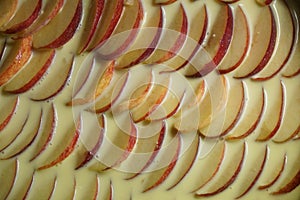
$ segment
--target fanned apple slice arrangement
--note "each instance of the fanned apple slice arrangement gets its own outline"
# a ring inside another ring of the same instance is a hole
[[[300,194],[300,76],[300,28],[299,24],[300,8],[299,2],[290,0],[220,0],[214,1],[160,0],[0,0],[0,9],[0,199],[155,199],[198,199],[208,197],[212,199],[265,199],[300,199]]]

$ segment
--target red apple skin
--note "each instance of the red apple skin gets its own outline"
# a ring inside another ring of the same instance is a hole
[[[221,39],[219,48],[216,54],[212,60],[212,61],[204,65],[199,71],[194,74],[190,75],[187,75],[187,77],[197,78],[202,77],[208,74],[218,67],[218,65],[222,60],[226,54],[228,50],[230,43],[232,39],[233,31],[233,15],[231,7],[227,5],[226,7],[227,11],[227,22],[226,26],[222,39]]]
[[[292,178],[290,182],[288,183],[283,187],[276,191],[271,193],[273,195],[285,194],[290,192],[292,191],[299,186],[300,182],[300,169],[299,169],[296,175]]]
[[[260,72],[267,64],[271,58],[274,52],[276,44],[277,32],[277,27],[275,19],[274,12],[271,7],[268,7],[271,15],[271,34],[269,43],[266,51],[265,54],[258,65],[249,73],[248,74],[233,78],[248,78],[253,76]]]
[[[16,24],[9,28],[4,31],[4,33],[9,34],[14,34],[23,30],[27,28],[36,20],[40,13],[42,6],[42,0],[39,0],[32,14],[28,18],[21,22],[17,24]]]
[[[78,3],[75,13],[70,23],[66,28],[64,32],[57,38],[53,41],[51,43],[39,48],[58,48],[62,46],[66,43],[71,39],[72,39],[79,25],[82,15],[83,9],[82,4],[82,0],[79,0]]]
[[[234,3],[240,1],[238,0],[218,0],[224,3],[228,3],[229,4]]]
[[[98,0],[94,1],[96,5],[95,6],[95,15],[93,17],[93,21],[92,19],[91,26],[89,32],[87,36],[87,39],[85,39],[85,43],[81,49],[79,50],[79,54],[85,51],[93,37],[96,31],[97,26],[99,22],[101,16],[102,16],[105,3],[105,0]]]
[[[35,75],[32,79],[23,86],[21,88],[11,91],[7,91],[10,93],[14,94],[18,94],[26,92],[32,88],[43,76],[51,65],[52,62],[55,56],[55,50],[53,50],[50,55],[46,62],[43,65],[43,66],[40,71],[36,74]]]
[[[158,3],[154,0],[154,3],[158,5],[168,5],[173,3],[177,1],[178,0],[170,0],[163,3]]]
[[[15,100],[14,104],[12,109],[5,119],[0,123],[0,132],[3,130],[10,121],[16,110],[19,103],[19,98],[18,96]]]
[[[271,4],[274,0],[256,0],[257,3],[263,6],[266,6]]]

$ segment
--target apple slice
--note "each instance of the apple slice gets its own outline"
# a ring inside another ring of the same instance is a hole
[[[224,111],[218,111],[217,109],[217,114],[210,113],[210,118],[206,119],[202,117],[201,119],[207,120],[206,125],[202,123],[199,130],[204,136],[209,137],[220,137],[225,135],[231,131],[235,126],[239,120],[244,110],[245,104],[245,90],[243,82],[237,81],[230,84],[230,89],[224,92],[229,94],[222,98],[225,103]],[[200,109],[200,115],[202,115],[201,110],[206,109],[207,111],[205,101],[202,109]],[[210,121],[210,125],[207,126],[208,121]],[[218,126],[218,124],[222,124],[222,127]],[[224,86],[228,88],[229,86]],[[204,117],[206,115],[204,112]],[[214,97],[209,97],[212,98]],[[238,102],[238,107],[237,105]]]
[[[4,138],[2,138],[1,142],[0,153],[1,151],[4,155],[3,149],[4,150],[10,146],[18,137],[23,131],[24,130],[26,125],[28,121],[29,115],[27,114],[24,120],[19,121],[19,127],[18,125],[17,129],[14,127],[12,128],[14,132],[13,133],[15,134],[10,134],[12,133],[11,130],[10,131],[8,126],[6,130],[5,128],[3,132],[2,134]],[[8,130],[6,131],[8,132],[4,132],[4,131]],[[6,134],[11,133],[8,135]]]
[[[190,25],[189,27],[187,44],[183,46],[183,47],[178,55],[177,55],[166,63],[171,69],[172,70],[164,71],[165,72],[170,72],[177,71],[188,65],[192,65],[189,63],[193,58],[196,54],[197,52],[200,48],[207,34],[208,22],[207,7],[204,3],[200,10],[191,21]],[[190,50],[193,49],[192,51]]]
[[[5,104],[1,103],[0,121],[0,132],[4,129],[11,120],[13,116],[17,109],[19,102],[19,97],[17,97],[13,99],[15,100],[9,101],[9,102]]]
[[[27,28],[26,29],[21,31],[16,34],[16,37],[20,38],[29,36],[30,35],[36,32],[49,23],[59,12],[63,6],[64,4],[64,0],[51,0],[53,1],[46,2],[44,6],[43,5],[43,9],[39,14],[39,15],[35,21]]]
[[[174,176],[170,177],[171,180],[170,180],[172,184],[170,186],[169,185],[167,190],[170,190],[177,186],[186,176],[188,174],[196,160],[199,148],[200,138],[198,135],[196,135],[193,140],[189,147],[186,149],[184,153],[177,162],[176,166],[173,171]]]
[[[127,101],[126,99],[125,101],[120,103],[116,109],[117,112],[121,112],[125,110],[131,110],[139,105],[144,101],[151,91],[152,88],[154,84],[153,78],[154,79],[152,70],[151,69],[149,77],[149,81],[146,83],[138,84],[142,86],[139,87],[135,89]]]
[[[155,5],[156,4],[163,5],[168,5],[173,3],[177,1],[178,0],[154,0]]]
[[[23,30],[27,28],[36,20],[39,15],[41,11],[42,5],[42,0],[31,0],[24,2],[17,11],[13,18],[3,27],[1,28],[4,33],[9,34],[14,34]]]
[[[57,182],[57,175],[49,175],[46,177],[41,176],[38,172],[34,174],[33,189],[29,194],[27,199],[51,199],[51,198],[55,192],[56,187],[58,183]],[[38,188],[39,188],[39,192],[34,192],[34,189]]]
[[[86,94],[84,98],[76,98],[71,101],[72,102],[67,103],[67,105],[81,105],[89,103],[95,101],[98,97],[102,95],[102,94],[107,88],[110,84],[113,78],[114,72],[115,61],[110,61],[112,62],[108,63],[100,77],[95,86],[92,86],[96,88],[93,88],[89,89],[88,94]],[[102,72],[101,68],[100,70],[100,74]]]
[[[150,165],[156,157],[159,152],[161,148],[165,137],[166,131],[166,123],[165,121],[161,121],[161,128],[158,133],[153,136],[144,138],[139,136],[137,144],[136,143],[135,153],[150,153],[149,157],[145,159],[147,160],[142,164],[142,166],[137,172],[132,175],[131,175],[125,180],[129,180],[134,178],[143,173]],[[130,157],[129,160],[130,162]]]
[[[299,168],[297,172],[288,183],[276,191],[271,193],[272,195],[276,195],[288,193],[292,191],[299,186],[300,182],[300,170]]]
[[[18,0],[3,0],[1,1],[0,2],[1,11],[0,16],[0,27],[1,27],[9,22],[15,13],[17,8],[18,2]]]
[[[264,115],[264,121],[261,127],[260,128],[259,134],[256,139],[256,141],[266,141],[270,139],[276,134],[280,127],[282,123],[285,106],[285,102],[286,96],[285,87],[282,81],[280,83],[280,88],[274,89],[274,85],[276,85],[277,84],[272,84],[272,88],[270,88],[267,92],[267,97],[269,96],[267,103],[266,112]],[[279,95],[278,93],[279,90]]]
[[[244,111],[246,102],[245,97],[245,83],[243,82],[239,82],[239,83],[231,85],[230,92],[228,95],[228,99],[226,107],[226,114],[224,119],[224,123],[222,131],[220,135],[223,136],[227,134],[236,126],[240,119]],[[238,102],[240,103],[237,107],[236,103]]]
[[[242,168],[246,153],[246,143],[244,142],[242,150],[237,152],[230,161],[222,173],[218,178],[215,183],[215,184],[210,187],[207,192],[201,193],[196,193],[195,196],[198,197],[206,197],[210,196],[215,195],[227,189],[236,179],[240,172]]]
[[[228,73],[234,70],[241,65],[246,56],[250,46],[249,44],[250,40],[250,32],[249,23],[247,19],[247,17],[241,6],[237,6],[235,13],[235,17],[232,40],[227,53],[226,55],[218,67],[218,71],[222,74]],[[240,50],[243,49],[242,51]]]
[[[299,120],[300,122],[300,117],[298,114],[300,111],[299,105],[299,101],[296,99],[299,99],[300,95],[297,91],[297,89],[300,85],[296,80],[290,79],[286,79],[283,84],[286,84],[290,82],[288,81],[292,81],[291,83],[296,86],[293,90],[292,87],[285,87],[286,93],[286,98],[285,102],[286,102],[284,114],[283,119],[281,126],[276,134],[272,140],[273,141],[277,143],[281,143],[286,142],[292,139],[299,133],[300,127]]]
[[[123,4],[124,0],[113,0],[109,2],[111,3],[106,3],[104,7],[103,13],[94,35],[90,43],[86,49],[88,51],[90,51],[94,49],[98,46],[100,45],[110,37],[117,26],[118,23],[122,15],[124,8]]]
[[[130,127],[131,125],[130,132],[130,133],[126,147],[124,150],[124,151],[117,161],[111,166],[113,167],[120,165],[123,161],[125,161],[126,160],[133,150],[137,142],[137,129],[134,123],[131,121]],[[120,139],[119,136],[118,139]]]
[[[83,66],[86,65],[88,66],[82,67],[78,70],[77,74],[81,76],[76,76],[76,80],[74,84],[74,88],[72,94],[72,99],[74,99],[82,93],[84,92],[85,87],[87,87],[87,81],[93,79],[92,75],[95,69],[94,64],[95,66],[95,59],[93,59],[87,64],[82,64]]]
[[[108,121],[107,126],[107,131],[104,138],[103,144],[101,149],[97,152],[96,157],[100,161],[107,167],[101,170],[105,170],[110,169],[116,167],[116,168],[120,167],[120,164],[125,161],[133,150],[136,144],[137,140],[137,129],[134,123],[131,120],[130,122],[126,121],[126,125],[125,123],[121,125],[117,125],[112,121]]]
[[[56,109],[53,103],[51,106],[48,111],[46,115],[42,120],[43,120],[43,126],[40,136],[37,140],[37,145],[36,145],[34,153],[30,159],[30,161],[32,161],[36,159],[39,155],[43,153],[49,144],[53,137],[54,133],[56,130],[57,122],[57,118]]]
[[[45,78],[42,83],[35,88],[34,89],[30,95],[31,100],[38,101],[44,101],[52,98],[56,96],[66,87],[67,83],[69,80],[72,73],[73,68],[74,64],[74,56],[72,59],[68,61],[64,60],[60,63],[58,64],[56,59],[56,63],[54,60],[53,66],[57,64],[61,67],[59,71],[54,71],[53,73],[49,72]],[[63,67],[60,66],[62,65]]]
[[[297,39],[295,39],[295,42],[290,60],[289,60],[285,66],[284,71],[283,69],[282,75],[285,77],[293,77],[298,75],[299,73],[300,75],[300,67],[298,64],[300,61],[300,44],[299,40],[300,36],[299,25],[298,27],[299,21],[298,16],[296,12],[291,8],[289,6],[290,11],[293,15],[293,19],[296,35]]]
[[[159,105],[163,102],[166,97],[168,93],[168,87],[170,83],[170,77],[167,77],[163,84],[155,83],[148,97],[140,105],[131,110],[131,116],[134,122],[137,123],[142,121],[146,119],[152,112],[156,110]]]
[[[239,190],[243,191],[235,198],[238,199],[242,197],[248,193],[256,183],[260,176],[264,168],[266,162],[268,158],[269,151],[269,147],[267,146],[266,146],[264,154],[259,154],[257,160],[256,158],[250,173],[247,173],[246,179],[244,181],[241,185],[241,189]]]
[[[0,70],[0,86],[1,86],[6,83],[21,70],[30,58],[32,53],[31,45],[32,43],[32,38],[30,35],[29,37],[18,40],[14,42],[11,50],[8,55],[3,62],[1,67]]]
[[[185,93],[184,93],[179,97],[174,93],[171,91],[169,91],[163,103],[156,108],[146,119],[147,120],[151,121],[164,120],[169,118],[176,114],[180,108],[182,104]]]
[[[51,65],[52,62],[55,56],[55,50],[45,50],[47,51],[43,51],[39,52],[37,51],[33,53],[33,57],[26,65],[23,70],[14,77],[13,78],[9,83],[5,85],[4,90],[5,91],[7,92],[16,94],[25,92],[31,89],[38,82],[39,82],[42,77],[46,72]]]
[[[26,123],[27,127],[26,125],[19,136],[8,146],[4,149],[1,150],[6,152],[1,157],[1,159],[6,160],[6,159],[10,159],[14,157],[19,155],[29,148],[34,141],[38,134],[41,128],[42,116],[43,112],[41,108],[40,113],[40,114],[35,113],[33,108],[31,110],[29,114],[29,116],[28,123]],[[29,122],[31,125],[30,129],[28,127]],[[38,116],[38,118],[37,119],[34,117]],[[20,136],[22,135],[23,137]]]
[[[287,156],[285,153],[283,160],[282,158],[282,163],[279,165],[278,172],[276,168],[276,173],[273,172],[273,177],[269,178],[270,181],[265,184],[260,185],[258,188],[259,190],[263,190],[268,188],[272,186],[280,177],[281,176],[283,171],[284,171],[287,161]]]
[[[47,25],[42,28],[37,32],[33,34],[33,44],[34,48],[57,48],[62,46],[66,43],[72,38],[76,31],[81,19],[82,15],[82,0],[77,0],[75,1],[71,0],[67,0],[63,7],[60,13],[51,20]]]
[[[88,110],[93,112],[100,113],[107,112],[105,111],[109,110],[112,106],[118,99],[122,93],[124,89],[127,84],[129,76],[129,72],[124,75],[124,76],[120,78],[116,78],[118,81],[115,82],[107,92],[104,93],[101,98],[97,99],[97,100],[94,105],[88,108]]]
[[[172,141],[172,145],[165,148],[169,148],[167,149],[161,149],[160,151],[163,155],[161,159],[167,160],[171,159],[168,165],[149,174],[149,176],[143,187],[145,188],[142,192],[147,192],[157,187],[163,183],[169,176],[171,172],[172,172],[178,161],[181,148],[181,137],[180,135],[176,135],[174,139],[174,144]],[[157,161],[158,163],[163,162],[161,161]],[[164,158],[165,157],[166,157],[168,158]]]
[[[221,84],[223,85],[218,90],[216,86],[211,88],[210,89],[206,94],[203,100],[199,105],[199,111],[200,117],[199,122],[198,129],[201,134],[206,137],[212,137],[210,138],[218,137],[220,133],[218,132],[221,130],[221,126],[219,124],[223,122],[224,114],[225,116],[224,109],[228,100],[228,92],[229,88],[228,86],[228,82],[225,76],[221,76],[220,79]]]
[[[144,13],[143,6],[141,0],[134,0],[133,5],[126,7],[118,24],[118,25],[109,39],[99,46],[102,47],[97,50],[98,55],[106,60],[112,60],[117,58],[125,52],[132,44],[135,40],[139,32],[139,30],[144,18]]]
[[[197,179],[195,179],[195,183],[192,185],[196,185],[196,187],[192,189],[192,192],[195,192],[199,190],[212,180],[215,175],[216,175],[220,168],[225,156],[226,143],[223,141],[218,141],[210,153],[205,158],[201,159],[200,159],[195,163],[194,168],[195,169],[199,170],[200,169],[206,169],[205,172],[200,172]]]
[[[217,17],[219,20],[216,21],[211,30],[211,34],[205,46],[201,51],[206,51],[213,59],[206,63],[202,66],[197,66],[193,65],[187,69],[186,76],[191,77],[202,77],[208,74],[216,68],[222,60],[227,52],[229,48],[232,39],[233,31],[233,15],[231,7],[225,4],[225,8],[221,7]],[[197,63],[193,59],[192,64]],[[195,55],[195,56],[197,60],[197,55]]]
[[[76,183],[77,181],[76,193],[74,197],[74,199],[82,199],[97,200],[98,192],[99,194],[100,179],[97,174],[85,173],[87,174],[79,173],[81,174],[76,174]],[[85,187],[86,183],[89,187]],[[102,183],[101,185],[101,193],[102,191]]]
[[[144,28],[139,31],[139,34],[135,41],[125,54],[120,56],[116,61],[117,64],[116,69],[121,69],[128,68],[142,62],[148,58],[153,52],[157,46],[160,38],[162,34],[162,29],[165,19],[165,13],[160,6],[159,10],[158,12],[156,8],[155,7],[153,12],[147,11],[147,15],[145,17],[145,22],[143,25]]]
[[[243,64],[239,68],[236,72],[234,76],[236,78],[247,78],[252,76],[256,74],[262,70],[267,65],[271,58],[274,53],[275,48],[277,39],[277,27],[274,14],[273,8],[268,6],[264,6],[261,10],[260,14],[258,18],[259,19],[255,26],[253,34],[253,38],[250,50],[249,55]]]
[[[254,90],[248,90],[249,94],[248,96],[249,100],[248,107],[246,104],[246,109],[243,114],[238,125],[231,131],[230,135],[226,136],[226,140],[236,140],[244,138],[250,135],[256,129],[262,118],[263,113],[266,105],[265,94],[265,92],[263,88],[260,92],[256,87],[256,91]],[[252,101],[256,101],[253,104]],[[256,97],[252,99],[251,97]],[[250,114],[245,114],[247,113],[252,113]],[[254,94],[251,93],[253,92]]]
[[[46,164],[44,164],[36,169],[39,170],[43,170],[52,167],[68,158],[75,148],[78,140],[79,139],[79,135],[81,131],[81,120],[80,118],[77,122],[73,122],[71,127],[68,130],[67,128],[67,133],[64,138],[65,141],[59,141],[59,144],[57,144],[55,149],[52,151],[52,155],[47,159]]]
[[[84,129],[87,128],[86,126],[83,126],[83,130],[80,137],[81,137],[80,143],[78,149],[82,150],[78,153],[78,164],[77,164],[75,169],[77,170],[79,169],[88,163],[94,156],[100,148],[102,144],[105,132],[107,131],[106,128],[105,116],[103,115],[98,116],[92,115],[94,119],[87,119],[90,121],[88,127],[88,130]],[[96,118],[96,123],[92,120],[95,120]],[[93,141],[90,140],[92,139]]]
[[[95,0],[97,1],[92,1],[90,5],[89,6],[89,11],[87,15],[86,20],[87,21],[83,22],[85,25],[82,36],[81,35],[81,40],[79,48],[79,54],[85,51],[92,39],[95,33],[101,17],[102,16],[105,4],[105,0]]]
[[[286,2],[284,1],[277,1],[275,6],[278,16],[279,22],[278,27],[279,25],[280,30],[291,30],[287,32],[287,33],[279,35],[278,46],[276,50],[272,60],[267,64],[264,70],[263,70],[252,78],[254,80],[264,80],[269,79],[273,77],[278,73],[279,73],[289,60],[292,54],[293,46],[295,42],[296,37],[295,36],[295,28],[293,22],[293,18],[291,13]]]
[[[4,177],[5,175],[5,181],[2,181],[2,183],[0,189],[0,198],[3,199],[7,199],[7,198],[11,192],[12,189],[16,180],[18,171],[19,171],[19,161],[17,159],[11,160],[10,160],[5,163],[3,161],[0,167],[0,173],[1,177]]]
[[[161,63],[166,61],[174,57],[179,51],[183,46],[186,40],[188,28],[188,21],[187,17],[186,12],[182,4],[180,4],[178,14],[172,19],[172,23],[168,26],[168,31],[163,34],[161,39],[156,49],[150,57],[144,61],[147,64]]]
[[[29,184],[27,184],[27,187],[25,193],[22,198],[23,199],[27,199],[28,197],[28,195],[30,191],[32,188],[33,183],[34,179],[34,173],[33,173],[30,180]],[[19,192],[20,193],[19,191],[18,195],[15,196],[20,196]]]

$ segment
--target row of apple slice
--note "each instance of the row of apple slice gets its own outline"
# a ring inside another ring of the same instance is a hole
[[[237,78],[253,77],[254,80],[266,80],[272,78],[288,64],[293,63],[297,56],[293,54],[296,48],[297,22],[295,12],[283,1],[279,1],[273,6],[262,7],[260,16],[264,16],[263,20],[259,20],[254,28],[254,35],[252,39],[250,36],[250,27],[245,11],[241,7],[237,7],[233,21],[232,10],[229,6],[221,6],[218,16],[221,20],[217,20],[210,30],[207,28],[208,18],[205,6],[195,18],[202,23],[195,24],[191,23],[188,32],[184,26],[187,23],[180,23],[180,20],[191,22],[196,21],[187,19],[182,6],[180,13],[175,21],[182,26],[176,27],[168,27],[184,35],[187,33],[189,37],[192,41],[187,40],[186,48],[182,46],[185,40],[181,38],[181,42],[176,41],[177,37],[173,37],[175,41],[164,43],[156,41],[158,36],[164,38],[160,30],[156,31],[152,30],[153,40],[147,41],[147,44],[137,38],[135,42],[129,50],[117,60],[117,68],[125,68],[142,62],[150,64],[164,62],[174,70],[178,70],[184,67],[188,69],[184,72],[188,76],[195,77],[204,76],[216,68],[222,73],[228,73],[236,69],[235,76]],[[281,29],[286,29],[291,30],[288,35],[280,34],[277,42],[277,25]],[[156,16],[154,21],[158,28],[162,27],[161,23],[162,14]],[[207,42],[203,43],[207,31],[211,32],[210,37],[206,36]],[[241,43],[244,50],[240,51]],[[162,9],[167,11],[167,7]],[[270,40],[265,40],[266,36]],[[281,44],[276,49],[277,44]],[[142,50],[136,48],[140,46]],[[275,11],[278,15],[274,15]],[[148,49],[144,47],[148,45]]]
[[[238,148],[237,153],[233,160],[224,159],[228,147],[224,141],[218,142],[211,153],[206,158],[196,161],[196,156],[199,145],[199,139],[197,136],[190,148],[179,161],[178,159],[178,151],[180,151],[180,142],[173,146],[176,150],[174,155],[176,159],[167,166],[157,171],[151,173],[143,187],[145,188],[144,192],[145,192],[154,188],[165,182],[171,185],[169,188],[170,190],[182,181],[186,181],[193,180],[194,183],[189,185],[195,187],[197,191],[196,196],[208,196],[215,195],[223,191],[236,181],[240,181],[239,176],[240,173],[247,173],[243,167],[245,162],[250,162],[245,156],[247,149],[247,144],[244,142],[242,149]],[[24,184],[24,179],[18,179],[17,173],[22,173],[18,160],[14,159],[6,160],[5,164],[1,165],[1,172],[5,172],[8,178],[7,181],[12,183],[6,185],[6,187],[1,187],[3,197],[7,197],[9,195],[30,195],[30,191],[39,179],[39,172],[27,173],[26,183]],[[278,181],[280,176],[288,175],[285,181],[281,181],[280,189],[272,193],[273,195],[286,193],[295,189],[299,184],[298,175],[299,177],[299,169],[297,170],[298,164],[291,162],[287,162],[286,155],[283,155],[283,162],[279,165],[276,173],[267,176],[267,181],[270,180],[272,181],[266,185],[259,186],[260,189],[273,186]],[[247,179],[241,180],[247,182],[240,191],[242,191],[238,198],[244,196],[252,188],[257,184],[258,180],[262,179],[262,172],[265,172],[267,167],[270,167],[267,159],[270,155],[268,146],[266,147],[264,153],[258,152],[254,153],[260,161],[251,164],[251,168],[255,165],[255,170],[251,174]],[[45,189],[49,195],[54,195],[58,187],[54,187],[54,185],[60,185],[60,178],[55,175],[50,179],[48,175],[47,180],[43,179],[44,181],[48,181],[53,187],[46,187]],[[190,175],[195,176],[196,172],[199,176],[199,165],[203,167],[206,165],[210,166],[204,175],[203,173],[198,179],[187,179]],[[20,181],[22,181],[22,190],[17,193],[11,192],[17,189],[11,186]],[[98,195],[97,191],[98,187],[96,186],[91,188],[93,196]],[[74,181],[69,191],[77,191],[76,182]],[[225,167],[226,173],[224,171],[220,172],[220,166],[225,165],[229,167]],[[170,176],[168,175],[177,171],[181,173],[175,173],[179,176]],[[98,166],[93,165],[92,170],[99,170]],[[289,164],[288,172],[285,170]],[[177,136],[178,142],[181,136]],[[149,176],[148,174],[144,174],[141,176]],[[94,176],[92,172],[89,176]],[[100,181],[96,177],[96,182]],[[77,192],[76,195],[83,194]],[[279,155],[273,155],[277,158]],[[297,168],[291,168],[292,165]],[[35,178],[35,182],[31,180]],[[110,191],[107,195],[111,195]],[[112,184],[108,187],[111,188]],[[234,168],[232,165],[234,162]],[[92,177],[90,180],[94,180]],[[188,161],[188,166],[186,161]],[[29,187],[24,187],[26,185]]]
[[[97,73],[92,73],[94,78],[90,78],[92,85],[84,84],[88,76],[84,76],[79,82],[76,90],[88,91],[87,93],[76,91],[72,101],[67,104],[77,106],[86,104],[88,110],[100,113],[107,111],[114,105],[113,112],[117,113],[125,110],[130,111],[130,116],[135,123],[147,120],[152,121],[166,119],[179,112],[183,113],[175,117],[180,119],[191,110],[190,115],[196,114],[199,121],[198,127],[194,127],[190,122],[178,121],[182,125],[174,124],[177,129],[184,132],[192,131],[198,129],[200,133],[207,137],[220,137],[226,135],[227,139],[231,140],[244,138],[253,133],[259,126],[262,132],[257,138],[258,141],[265,141],[271,139],[277,132],[276,141],[286,141],[293,138],[298,129],[297,120],[290,120],[291,108],[297,104],[290,95],[294,94],[294,91],[286,91],[285,85],[285,81],[289,84],[287,79],[281,82],[276,79],[272,79],[272,84],[266,87],[262,90],[261,86],[239,81],[230,81],[225,77],[220,76],[220,89],[217,94],[211,87],[212,83],[208,83],[207,80],[200,81],[199,86],[189,104],[184,97],[187,87],[175,93],[171,92],[172,88],[176,88],[174,82],[169,85],[168,80],[174,78],[175,74],[168,76],[165,74],[160,74],[151,69],[144,67],[145,70],[137,69],[133,69],[126,73],[118,74],[113,70],[114,62],[110,62],[106,67],[100,68],[101,75],[99,81]],[[144,73],[150,79],[131,80],[127,77],[134,76],[139,73]],[[152,81],[162,76],[166,77],[161,83]],[[287,123],[294,128],[287,133],[283,134],[284,130],[288,128]],[[219,130],[213,129],[214,125],[221,123],[222,125]],[[252,111],[252,115],[245,115],[248,111],[253,110],[254,107],[259,108]],[[276,91],[280,97],[277,100],[271,97],[275,96]],[[260,127],[262,119],[269,119]],[[218,98],[222,99],[221,103],[214,104]],[[91,74],[91,69],[87,69],[87,74]],[[276,85],[277,90],[271,89]],[[255,99],[251,96],[260,97]],[[235,106],[238,101],[239,106]],[[247,93],[256,93],[252,95]]]
[[[75,198],[100,199],[112,199],[113,193],[113,187],[112,182],[101,178],[97,174],[93,173],[89,174],[88,177],[90,181],[88,183],[90,187],[82,187],[82,184],[86,184],[85,179],[82,178],[83,174],[79,173],[78,174],[69,176],[68,174],[59,173],[57,174],[53,173],[49,173],[45,178],[42,173],[35,171],[31,170],[30,173],[23,170],[24,164],[17,159],[13,159],[5,162],[1,166],[1,173],[6,173],[6,181],[2,184],[0,196],[1,199],[11,198],[16,199],[30,199],[43,198],[47,199],[66,198]],[[33,192],[39,187],[39,193]],[[68,184],[64,183],[67,179]],[[20,175],[22,178],[21,180]]]

